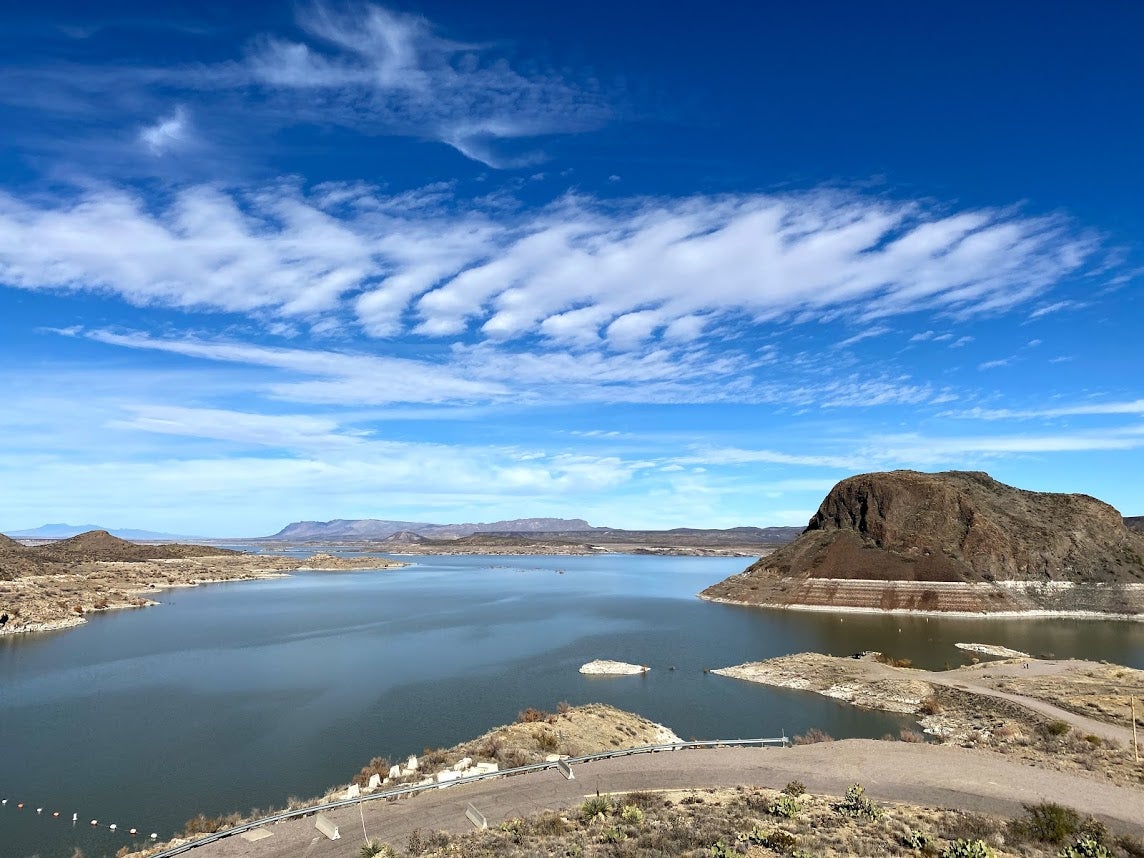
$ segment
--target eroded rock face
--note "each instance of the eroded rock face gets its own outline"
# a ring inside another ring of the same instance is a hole
[[[1132,614],[1140,610],[1144,580],[1144,536],[1128,529],[1116,509],[1087,495],[1028,492],[998,482],[981,472],[926,473],[897,471],[861,475],[842,481],[830,491],[801,537],[737,575],[702,592],[704,597],[756,604],[824,606],[891,610],[980,611],[1021,610],[1076,610]]]

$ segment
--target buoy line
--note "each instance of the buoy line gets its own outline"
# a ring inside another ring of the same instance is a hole
[[[92,818],[89,826],[98,828],[105,827],[111,832],[121,832],[132,837],[141,836],[138,827],[131,827],[127,829],[122,829],[115,823],[101,824],[98,819]],[[77,825],[79,818],[78,812],[73,812],[71,822],[73,827]],[[61,819],[61,812],[57,810],[51,813],[51,819]],[[9,803],[9,798],[0,798],[0,807],[6,807]],[[38,807],[34,809],[37,816],[43,816],[44,807]],[[154,841],[158,839],[158,832],[152,832],[147,839]],[[16,810],[22,810],[25,806],[25,802],[16,802]]]

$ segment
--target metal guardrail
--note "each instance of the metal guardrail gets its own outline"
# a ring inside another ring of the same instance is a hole
[[[268,816],[224,830],[154,854],[151,858],[171,858],[189,851],[263,826],[312,815],[322,811],[354,806],[367,802],[416,794],[421,792],[499,778],[557,768],[557,761],[534,764],[488,773],[467,776],[442,783],[420,784],[333,801]],[[569,765],[640,754],[691,749],[764,745],[779,745],[785,747],[791,744],[790,739],[784,736],[776,738],[720,740],[702,740],[641,746],[568,758],[564,762]]]

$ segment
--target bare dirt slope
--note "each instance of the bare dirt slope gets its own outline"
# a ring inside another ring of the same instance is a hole
[[[1087,495],[1029,492],[1005,485],[980,472],[927,473],[896,471],[855,476],[834,486],[800,538],[756,562],[749,569],[703,591],[702,597],[750,604],[894,610],[989,612],[1024,611],[1085,612],[1136,615],[1144,608],[1144,535],[1128,529],[1117,510]]]

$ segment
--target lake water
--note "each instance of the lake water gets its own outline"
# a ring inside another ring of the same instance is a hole
[[[410,567],[386,571],[298,574],[288,578],[207,586],[159,594],[163,606],[96,616],[84,627],[53,634],[0,639],[0,799],[0,856],[70,858],[76,845],[95,858],[129,843],[128,827],[169,837],[191,816],[283,805],[289,796],[312,796],[348,779],[374,755],[398,759],[429,746],[448,746],[511,720],[526,706],[553,709],[558,702],[605,702],[662,722],[687,739],[791,735],[815,726],[837,737],[894,735],[909,719],[855,710],[816,695],[772,689],[703,673],[705,669],[809,650],[840,654],[876,648],[933,668],[964,663],[968,656],[952,646],[959,641],[998,643],[1039,654],[1085,657],[1144,667],[1144,624],[1096,621],[982,621],[771,611],[705,603],[693,594],[748,564],[741,558],[594,557],[418,557]],[[649,664],[654,670],[641,677],[583,677],[577,668],[595,657]],[[118,823],[119,833],[90,827],[90,819]]]

